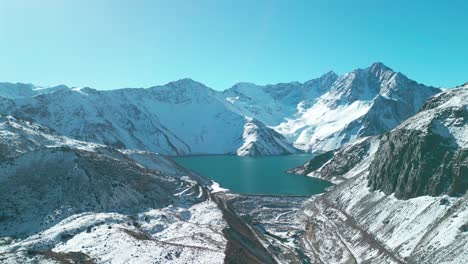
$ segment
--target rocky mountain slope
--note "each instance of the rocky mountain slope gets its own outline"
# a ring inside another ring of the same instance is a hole
[[[424,106],[420,112],[381,137],[371,137],[347,145],[337,151],[325,154],[320,158],[316,158],[296,171],[310,175],[333,180],[337,185],[324,194],[313,197],[304,206],[303,212],[308,216],[305,234],[301,237],[300,248],[313,263],[464,263],[468,261],[466,253],[468,216],[468,199],[466,141],[468,134],[467,110],[468,104],[468,87],[460,87],[432,97]]]
[[[118,151],[107,146],[74,140],[57,134],[49,128],[8,116],[0,116],[0,263],[7,263],[133,263],[153,261],[180,263],[196,262],[211,263],[222,263],[227,241],[222,232],[227,226],[220,211],[203,186],[191,174],[179,175],[184,169],[174,166],[173,175],[164,173],[170,165],[150,155],[154,163],[151,169],[142,164],[151,164],[149,160],[139,157],[147,163],[141,164],[130,157],[136,153]]]
[[[468,87],[454,89],[431,98],[424,106],[421,112],[410,118],[389,133],[383,136],[378,150],[369,170],[369,185],[372,190],[381,190],[387,194],[393,193],[398,198],[411,198],[426,195],[436,196],[444,194],[459,196],[464,194],[468,187]]]
[[[315,156],[306,164],[290,170],[287,172],[298,174],[305,175],[330,181],[336,184],[338,184],[346,180],[346,177],[362,170],[367,169],[366,161],[376,153],[380,142],[378,136],[368,137],[362,138],[350,143],[348,143],[336,151],[329,151]],[[357,166],[357,164],[362,164],[362,166]],[[349,173],[351,171],[354,173]]]

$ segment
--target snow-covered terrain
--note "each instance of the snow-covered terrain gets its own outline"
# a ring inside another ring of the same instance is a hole
[[[295,82],[272,85],[261,86],[250,83],[239,83],[224,91],[222,95],[233,110],[241,114],[254,117],[258,120],[269,126],[274,126],[285,121],[285,119],[295,115],[297,112],[309,107],[315,103],[316,99],[328,91],[333,83],[338,77],[335,73],[330,72],[318,78],[303,83]]]
[[[161,86],[145,89],[124,89],[108,91],[100,91],[89,88],[62,89],[56,92],[43,94],[32,97],[11,99],[0,98],[0,111],[30,120],[52,128],[62,134],[76,139],[104,144],[115,148],[136,149],[173,155],[198,154],[229,154],[252,155],[246,146],[257,141],[255,136],[268,135],[264,140],[259,137],[258,142],[270,142],[262,145],[262,148],[252,148],[256,155],[287,154],[296,150],[288,145],[283,137],[258,122],[257,128],[253,128],[245,117],[230,110],[219,97],[218,93],[200,83],[188,79],[184,79]],[[242,136],[249,132],[248,143]],[[259,128],[262,132],[255,132]],[[237,150],[242,147],[242,152]]]
[[[368,169],[368,163],[377,150],[380,142],[377,136],[365,137],[346,144],[336,151],[331,151],[312,157],[314,158],[305,165],[289,170],[290,173],[305,175],[330,181],[335,184],[341,183],[357,173]]]
[[[362,137],[380,134],[393,128],[404,120],[417,112],[422,106],[425,100],[441,90],[425,86],[409,79],[401,73],[394,71],[381,63],[376,63],[365,69],[358,69],[339,77],[331,71],[319,78],[303,83],[294,82],[274,85],[260,86],[248,83],[239,83],[222,93],[230,107],[239,113],[253,117],[271,127],[284,136],[297,148],[307,151],[318,152],[333,150],[346,143]]]
[[[243,139],[243,144],[237,151],[237,155],[242,156],[274,155],[280,155],[296,153],[299,151],[289,144],[288,144],[284,137],[273,130],[268,128],[258,121],[252,118],[248,117],[247,122],[244,126]]]
[[[308,222],[301,240],[301,248],[313,263],[468,263],[467,247],[468,241],[468,195],[467,173],[468,164],[466,140],[468,133],[468,86],[447,91],[431,98],[425,103],[423,110],[380,138],[370,137],[345,146],[336,152],[329,159],[318,159],[295,171],[332,180],[338,184],[327,193],[313,197],[304,206],[304,212],[308,217]],[[442,150],[444,158],[434,160]],[[357,160],[355,153],[365,153]],[[310,172],[304,171],[313,166],[316,168]],[[407,138],[413,145],[405,143]]]
[[[9,116],[0,116],[0,263],[102,263],[146,263],[150,262],[193,263],[223,263],[227,241],[222,231],[228,226],[223,219],[222,212],[210,198],[206,188],[198,182],[209,182],[200,176],[194,175],[159,154],[124,150],[118,150],[102,145],[74,140],[57,134],[49,128]]]
[[[0,263],[306,263],[466,263],[468,238],[468,85],[443,91],[419,84],[377,62],[368,68],[357,70],[339,77],[331,72],[309,82],[259,86],[242,82],[223,92],[217,92],[189,78],[146,89],[127,89],[100,91],[89,88],[68,88],[64,86],[45,88],[22,84],[0,83]],[[183,168],[164,155],[207,154],[274,155],[296,153],[299,149],[310,151],[326,151],[292,172],[328,180],[336,184],[323,194],[312,197],[283,197],[233,194],[218,184]]]
[[[408,79],[405,75],[395,72],[381,63],[377,63],[366,69],[359,69],[338,78],[327,92],[317,99],[316,103],[307,108],[301,107],[296,115],[275,126],[275,130],[293,142],[295,147],[308,151],[327,151],[335,149],[350,141],[354,140],[360,137],[380,134],[393,128],[401,122],[414,114],[420,109],[427,98],[439,92],[439,89],[424,86]]]
[[[298,149],[310,152],[318,152],[332,150],[360,137],[380,134],[393,128],[419,110],[426,99],[441,90],[417,83],[378,62],[365,69],[358,69],[339,77],[332,72],[303,83],[295,82],[261,86],[249,83],[239,83],[220,93],[188,78],[147,89],[133,88],[103,91],[86,88],[69,88],[62,86],[40,89],[32,85],[1,83],[0,88],[0,112],[28,119],[49,127],[64,135],[81,140],[103,144],[118,148],[135,149],[172,155],[201,154],[273,155],[293,153]],[[255,148],[251,142],[258,142]]]
[[[55,225],[38,233],[21,240],[4,238],[0,247],[0,263],[8,263],[62,263],[65,259],[72,263],[89,260],[93,263],[223,263],[226,240],[223,235],[222,231],[226,224],[222,219],[221,213],[214,202],[206,201],[187,207],[177,207],[171,206],[141,212],[133,216],[117,213],[110,213],[86,212],[68,217]]]
[[[55,91],[69,89],[66,85],[61,85],[50,87],[41,87],[35,86],[31,84],[16,83],[14,84],[12,83],[0,82],[0,97],[3,97],[12,99],[17,98],[30,97],[42,94],[50,93]]]

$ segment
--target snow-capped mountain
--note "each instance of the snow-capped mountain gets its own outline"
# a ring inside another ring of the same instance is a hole
[[[337,184],[325,193],[314,197],[304,206],[304,212],[308,217],[307,225],[301,240],[301,248],[312,262],[355,263],[466,263],[468,259],[466,254],[468,207],[467,191],[468,187],[468,160],[467,149],[468,127],[468,86],[446,91],[431,98],[426,102],[420,112],[382,136],[368,137],[348,144],[336,151],[325,153],[314,158],[302,168],[295,169],[296,172],[331,180]]]
[[[335,73],[330,72],[317,79],[302,83],[297,82],[282,84],[262,86],[246,83],[240,83],[227,90],[223,94],[228,104],[236,111],[245,115],[252,116],[271,127],[284,136],[297,148],[310,152],[319,152],[333,150],[348,142],[361,137],[380,134],[393,128],[419,110],[426,99],[440,91],[439,89],[424,86],[409,79],[404,75],[389,68],[381,63],[376,63],[365,69],[358,69],[339,77]]]
[[[238,114],[227,108],[225,103],[219,98],[218,93],[200,83],[188,79],[184,79],[161,86],[145,89],[124,89],[108,91],[100,91],[89,88],[64,89],[53,93],[48,93],[26,98],[0,99],[0,111],[45,125],[69,137],[86,141],[100,143],[118,148],[136,149],[172,155],[197,154],[229,154],[252,155],[245,146],[257,141],[256,136],[268,135],[270,137],[258,141],[269,141],[260,148],[252,148],[256,155],[286,154],[296,150],[288,145],[283,137],[257,122],[258,126],[252,127],[244,116]],[[255,132],[258,128],[266,133]],[[247,132],[250,136],[243,138]]]
[[[11,83],[1,82],[0,85],[0,97],[10,98],[10,99],[36,96],[36,95],[49,93],[54,92],[60,90],[69,89],[66,85],[61,85],[50,87],[40,87],[32,85],[33,84],[15,83],[16,84]]]
[[[425,86],[412,81],[402,74],[395,72],[381,63],[377,63],[366,69],[359,69],[338,78],[332,85],[329,91],[318,98],[315,104],[310,107],[298,111],[297,115],[275,126],[276,131],[293,141],[295,147],[308,151],[326,151],[338,148],[344,144],[360,137],[380,134],[393,128],[401,122],[416,113],[422,106],[425,100],[441,90]]]
[[[279,134],[273,130],[268,128],[260,122],[251,118],[247,118],[247,122],[244,126],[243,140],[243,144],[237,151],[237,155],[242,156],[276,155],[281,155],[295,153],[299,151],[287,143],[283,136]]]
[[[145,263],[151,261],[163,262],[169,260],[175,263],[222,263],[227,241],[222,232],[227,226],[217,205],[209,199],[207,190],[189,173],[182,176],[177,166],[152,158],[153,166],[149,168],[131,158],[134,152],[120,151],[102,145],[74,140],[57,134],[46,127],[8,116],[0,116],[0,223],[0,263]],[[177,176],[161,173],[159,169],[174,166],[173,171]]]
[[[296,82],[262,86],[249,83],[239,83],[223,92],[218,92],[190,79],[185,79],[146,89],[123,89],[107,91],[100,91],[89,88],[69,88],[62,86],[40,89],[31,85],[3,83],[0,87],[0,111],[34,121],[52,128],[60,133],[76,139],[99,143],[119,148],[136,149],[173,155],[204,154],[270,155],[294,153],[298,149],[310,152],[321,152],[335,149],[357,138],[380,134],[393,128],[419,110],[425,100],[441,90],[416,83],[379,62],[365,69],[358,69],[339,77],[332,72],[304,83]],[[251,146],[252,141],[269,143],[257,148]],[[266,133],[253,133],[251,129],[260,129]],[[255,119],[255,126],[247,120]]]
[[[313,79],[304,83],[295,82],[272,85],[261,86],[250,83],[239,83],[224,91],[222,95],[233,110],[244,115],[253,117],[265,124],[269,126],[274,126],[293,116],[299,111],[304,108],[308,108],[315,103],[316,99],[328,91],[333,83],[338,77],[334,72],[330,72],[317,79]]]
[[[468,85],[442,92],[416,83],[380,64],[338,77],[332,72],[305,84],[294,83],[263,87],[244,84],[225,92],[217,92],[188,79],[146,89],[128,89],[101,91],[88,88],[62,88],[45,92],[9,92],[9,96],[0,97],[0,111],[16,116],[0,115],[0,263],[140,263],[155,262],[190,263],[253,262],[272,263],[293,259],[315,263],[466,263],[468,203],[467,192]],[[332,181],[337,185],[303,203],[307,197],[257,197],[210,191],[208,186],[212,182],[183,168],[157,152],[176,154],[201,153],[235,153],[239,155],[274,155],[297,152],[278,131],[288,128],[284,134],[297,145],[309,150],[332,150],[316,156],[306,166],[295,168],[295,172]],[[292,206],[300,209],[300,214],[288,209]]]

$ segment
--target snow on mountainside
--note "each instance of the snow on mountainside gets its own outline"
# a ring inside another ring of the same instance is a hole
[[[391,129],[407,118],[416,113],[422,106],[425,100],[440,91],[439,89],[428,87],[410,80],[402,74],[395,72],[381,63],[377,63],[366,69],[359,69],[338,78],[332,85],[330,90],[317,99],[317,102],[310,107],[299,111],[296,116],[275,126],[276,131],[293,141],[295,147],[308,151],[326,151],[338,148],[344,144],[360,137],[380,134]]]
[[[1,116],[0,121],[0,208],[0,263],[138,263],[152,261],[180,263],[198,262],[209,263],[222,263],[227,242],[221,231],[227,226],[217,205],[207,198],[208,194],[190,175],[174,177],[146,167],[130,158],[134,153],[118,151],[103,145],[78,141],[61,136],[46,127],[11,117]],[[171,165],[163,164],[163,169]],[[154,163],[153,168],[161,167]],[[175,174],[181,173],[175,168]],[[159,159],[152,159],[156,164]]]
[[[0,160],[10,159],[27,152],[43,148],[49,148],[70,147],[81,150],[90,151],[98,151],[112,156],[115,151],[104,145],[75,140],[58,134],[54,131],[47,127],[43,126],[27,121],[15,118],[11,116],[4,116],[0,115]],[[138,150],[131,150],[125,149],[123,150],[118,150],[119,154],[124,154],[146,167],[169,175],[179,176],[191,174],[186,169],[180,166],[171,159],[157,153]],[[206,182],[207,179],[193,175],[200,182]]]
[[[222,95],[225,99],[231,108],[240,113],[247,116],[251,116],[269,126],[277,125],[282,122],[287,118],[292,116],[297,112],[314,104],[316,99],[328,90],[332,84],[338,77],[335,73],[330,72],[318,78],[303,83],[295,82],[272,85],[261,86],[250,83],[238,83],[231,88],[224,91]]]
[[[381,63],[376,63],[365,69],[358,69],[339,77],[332,72],[326,74],[319,78],[301,84],[296,82],[284,84],[262,86],[246,83],[240,83],[223,92],[227,104],[235,111],[253,117],[271,127],[284,136],[297,148],[307,151],[321,152],[335,149],[350,141],[366,136],[377,135],[391,129],[407,118],[416,113],[422,106],[425,100],[441,90],[424,86],[409,79],[401,73],[395,72]]]
[[[221,100],[216,92],[200,83],[188,79],[184,79],[162,86],[158,86],[146,89],[124,89],[108,91],[100,91],[89,88],[63,90],[28,98],[18,98],[11,100],[4,98],[0,100],[0,111],[34,121],[52,128],[64,135],[81,140],[105,144],[117,148],[137,149],[173,155],[196,154],[219,154],[236,153],[239,148],[247,143],[243,141],[243,137],[246,121],[245,117],[229,110]],[[286,142],[282,137],[278,137],[265,149],[261,149],[255,155],[267,155],[273,153],[287,153]],[[245,149],[242,154],[251,155]],[[269,131],[268,135],[277,135]],[[262,127],[263,131],[271,128]]]
[[[293,153],[297,153],[299,151],[287,143],[285,139],[279,134],[273,130],[267,128],[261,123],[257,121],[252,118],[247,118],[247,122],[244,127],[243,140],[244,144],[237,150],[237,155],[242,156],[274,155],[280,155]]]
[[[173,155],[206,154],[271,155],[275,153],[293,153],[291,145],[298,149],[310,152],[319,152],[332,150],[358,138],[380,134],[393,128],[419,110],[426,99],[441,90],[416,83],[399,72],[395,72],[381,63],[376,63],[365,69],[358,69],[339,77],[332,72],[304,83],[296,82],[262,86],[249,83],[239,83],[223,92],[218,92],[190,79],[185,79],[146,89],[127,89],[100,91],[89,88],[58,89],[42,93],[31,85],[0,84],[0,112],[22,117],[50,127],[63,134],[76,139],[105,144],[113,147],[135,149]],[[276,135],[271,129],[282,135],[272,140],[266,138],[261,140],[272,143],[257,149],[255,153],[246,151],[251,143],[244,140],[246,134],[253,134],[245,129],[255,127],[246,122],[246,116],[255,119],[265,133],[260,135]]]
[[[63,90],[70,89],[64,85],[60,85],[52,87],[38,87],[31,84],[16,83],[12,83],[0,82],[0,97],[10,98],[11,99],[16,98],[31,97],[42,94],[54,92],[59,90]]]
[[[312,262],[356,263],[467,263],[466,247],[468,240],[468,193],[468,160],[466,140],[468,136],[468,87],[449,90],[434,96],[427,101],[420,112],[381,137],[369,137],[345,146],[330,155],[326,153],[313,159],[297,172],[332,180],[337,184],[326,193],[313,197],[305,206],[304,213],[308,215],[308,222],[305,233],[301,239],[301,248]]]
[[[382,137],[380,145],[369,171],[369,185],[372,190],[381,190],[387,194],[393,193],[398,198],[411,198],[423,195],[439,195],[446,194],[459,196],[464,194],[468,187],[468,87],[452,89],[430,98],[419,113],[410,118]]]
[[[305,175],[330,181],[336,184],[338,184],[346,180],[348,176],[353,175],[360,171],[367,169],[369,159],[373,157],[379,145],[378,135],[373,137],[366,137],[346,144],[336,151],[330,151],[314,156],[309,162],[302,166],[289,170],[290,173]],[[351,174],[350,171],[354,171]]]

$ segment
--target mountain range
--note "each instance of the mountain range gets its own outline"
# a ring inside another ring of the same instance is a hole
[[[27,84],[0,83],[0,263],[350,263],[467,263],[466,246],[468,242],[468,84],[445,90],[419,84],[377,62],[369,67],[338,76],[331,72],[311,81],[261,86],[242,82],[222,92],[213,90],[200,83],[187,79],[145,89],[133,88],[105,91],[88,88],[70,88],[63,85],[45,88]],[[303,152],[317,152],[308,163],[289,172],[331,181],[334,185],[324,193],[308,197],[241,195],[224,190],[216,183],[178,165],[168,155],[207,154],[274,155]]]
[[[0,83],[0,113],[12,115],[44,125],[64,135],[75,139],[103,144],[122,149],[137,149],[171,155],[204,154],[273,155],[302,152],[321,152],[335,149],[350,141],[361,137],[380,134],[391,129],[418,111],[426,99],[441,90],[419,84],[380,63],[376,63],[367,68],[356,70],[339,77],[332,72],[304,83],[296,82],[263,86],[246,83],[240,83],[222,92],[216,91],[190,79],[185,79],[145,89],[132,88],[104,91],[87,88],[69,88],[63,85],[46,88],[25,84]]]

